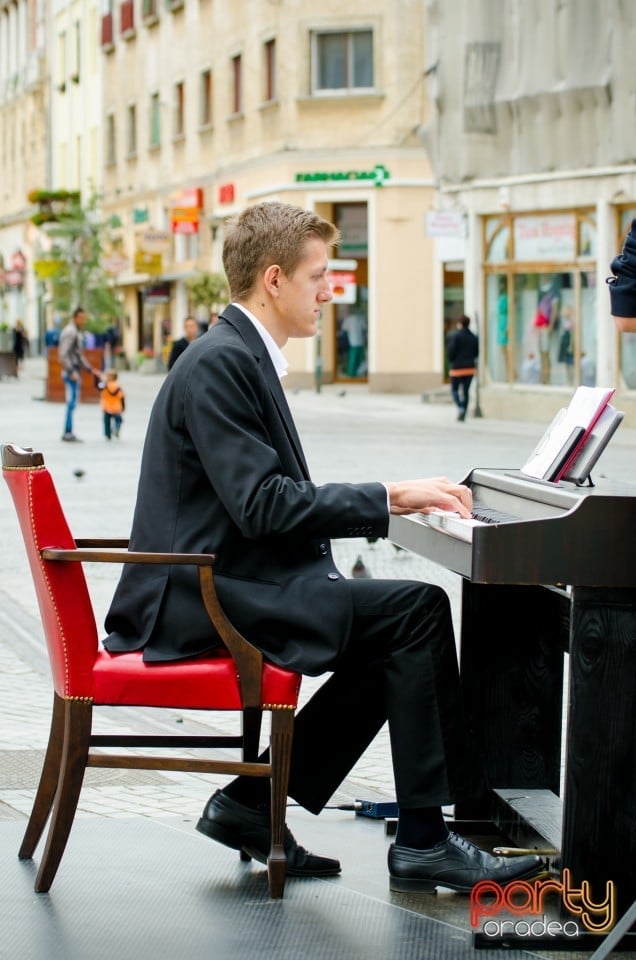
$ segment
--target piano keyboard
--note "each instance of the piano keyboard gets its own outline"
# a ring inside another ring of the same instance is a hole
[[[498,509],[474,504],[473,509],[471,514],[473,519],[478,520],[484,523],[503,523],[519,521],[521,518],[505,512]]]

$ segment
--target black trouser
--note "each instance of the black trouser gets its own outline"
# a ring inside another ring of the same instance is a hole
[[[297,714],[288,794],[309,811],[319,813],[383,725],[388,719],[397,801],[402,808],[432,807],[453,802],[463,786],[466,772],[461,700],[456,652],[448,597],[441,588],[407,580],[349,580],[355,614],[346,651],[334,672]]]
[[[473,374],[464,374],[466,375],[450,376],[451,386],[451,391],[453,399],[460,412],[464,414],[467,410],[469,397],[469,390],[473,378]]]

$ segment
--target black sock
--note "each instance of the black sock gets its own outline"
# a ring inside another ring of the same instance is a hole
[[[437,807],[430,808],[400,809],[396,837],[396,845],[408,847],[415,849],[430,849],[447,837],[449,832],[444,820],[441,808]]]

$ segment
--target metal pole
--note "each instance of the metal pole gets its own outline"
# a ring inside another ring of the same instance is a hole
[[[317,393],[321,393],[323,367],[322,354],[322,317],[318,321],[316,337],[315,377],[315,389]]]
[[[480,405],[480,371],[478,362],[476,362],[475,387],[475,401],[473,415],[476,418],[482,418],[483,414]],[[479,332],[479,325],[478,314],[475,312],[475,327]]]

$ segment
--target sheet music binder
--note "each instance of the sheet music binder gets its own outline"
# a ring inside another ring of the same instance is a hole
[[[582,485],[590,477],[591,471],[623,419],[624,413],[616,409],[609,403],[597,421],[590,434],[577,455],[574,461],[563,476],[563,479]]]
[[[532,478],[557,482],[566,476],[586,443],[595,425],[615,392],[614,388],[589,387],[581,386],[575,392],[566,408],[559,410],[526,463],[521,469],[522,473]]]

